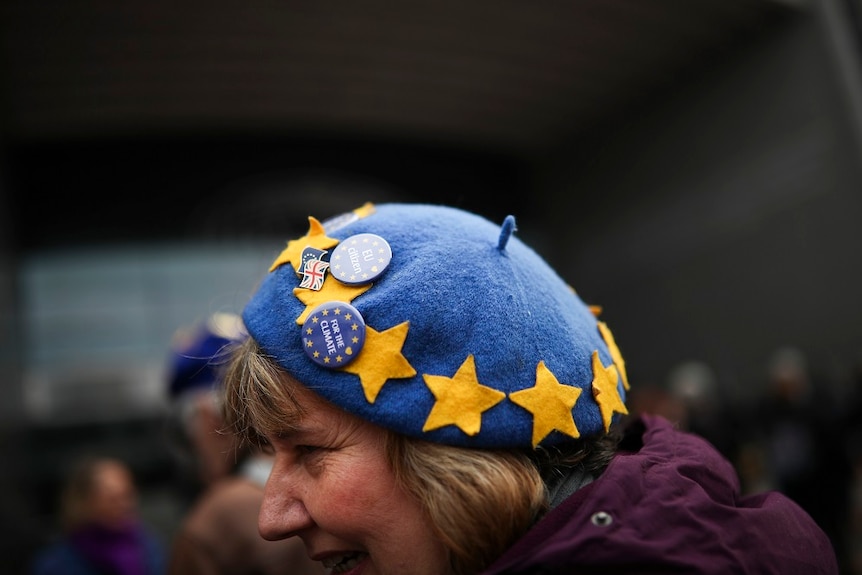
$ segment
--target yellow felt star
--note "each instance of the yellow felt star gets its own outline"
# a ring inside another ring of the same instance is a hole
[[[306,235],[298,239],[289,241],[286,247],[276,259],[269,269],[270,273],[285,263],[293,263],[295,268],[301,261],[302,252],[306,247],[310,247],[322,250],[326,250],[337,245],[339,240],[326,236],[323,225],[315,218],[309,215],[309,230]]]
[[[532,438],[534,448],[555,429],[575,438],[580,437],[580,433],[575,424],[572,411],[582,391],[580,388],[560,383],[555,376],[541,360],[536,369],[536,382],[534,387],[510,393],[509,398],[512,402],[529,411],[533,416],[533,431]]]
[[[430,431],[447,425],[454,424],[470,437],[479,433],[481,425],[481,414],[503,400],[507,394],[482,385],[478,382],[474,358],[472,354],[466,358],[453,377],[449,377],[423,374],[424,381],[435,397],[436,401],[423,427],[423,431]]]
[[[375,211],[375,205],[371,202],[367,202],[359,207],[353,210],[353,211],[359,218],[363,218],[374,213]]]
[[[303,324],[310,311],[318,305],[330,301],[341,301],[349,303],[356,297],[368,290],[374,284],[367,284],[356,286],[349,286],[336,281],[325,281],[321,290],[317,291],[300,288],[294,288],[293,293],[306,307],[296,320],[296,324]]]
[[[404,356],[401,351],[408,332],[409,322],[404,322],[386,330],[379,332],[366,325],[365,342],[361,352],[353,361],[340,369],[359,376],[368,402],[373,404],[380,390],[388,379],[392,379],[412,377],[417,373]]]
[[[598,350],[592,353],[592,368],[594,377],[592,383],[593,395],[599,405],[605,428],[605,432],[609,430],[613,413],[628,414],[627,410],[621,399],[618,389],[619,374],[614,366],[604,367],[599,356]]]
[[[607,345],[613,361],[619,371],[619,373],[622,378],[624,389],[629,390],[630,388],[625,367],[625,362],[610,330],[604,322],[598,321],[598,328],[604,341]]]

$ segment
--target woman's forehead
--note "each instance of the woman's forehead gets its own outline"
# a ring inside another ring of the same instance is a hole
[[[277,408],[280,413],[273,414],[276,420],[281,420],[285,426],[292,428],[291,433],[309,432],[337,426],[342,427],[347,427],[359,425],[371,425],[363,420],[330,402],[295,380],[291,378],[287,383],[290,392]],[[274,429],[275,432],[288,433],[286,429]]]
[[[303,414],[300,420],[299,427],[307,429],[320,426],[325,427],[352,428],[358,426],[373,426],[371,424],[320,396],[300,384],[295,391],[297,399],[303,410]]]

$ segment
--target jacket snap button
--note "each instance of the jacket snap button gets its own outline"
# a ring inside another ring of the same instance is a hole
[[[603,511],[595,512],[591,517],[591,521],[595,526],[604,527],[609,526],[613,521],[612,517],[607,512]]]

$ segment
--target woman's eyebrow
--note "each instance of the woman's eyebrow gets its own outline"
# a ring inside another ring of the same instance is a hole
[[[279,440],[286,440],[299,441],[307,438],[315,433],[315,430],[303,424],[296,424],[283,429],[272,429],[272,436]]]

